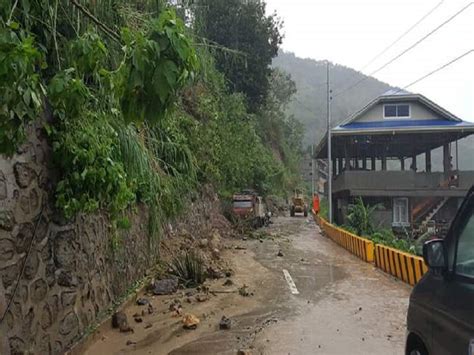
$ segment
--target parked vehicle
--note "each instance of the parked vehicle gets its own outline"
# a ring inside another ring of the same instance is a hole
[[[241,192],[233,195],[233,213],[236,217],[240,219],[249,221],[254,228],[261,227],[268,224],[270,220],[271,213],[266,211],[266,207],[261,196],[258,195],[255,191],[251,190],[244,190]]]
[[[425,243],[423,249],[423,258],[430,269],[414,288],[411,294],[407,320],[406,355],[423,355],[474,354],[474,185],[470,190],[451,225],[448,233],[445,239],[434,239]]]
[[[306,218],[308,215],[308,206],[301,191],[297,190],[295,190],[290,207],[290,217],[294,217],[296,213],[303,213]]]

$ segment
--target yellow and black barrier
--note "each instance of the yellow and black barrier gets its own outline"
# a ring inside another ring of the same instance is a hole
[[[367,239],[360,237],[341,228],[335,226],[329,223],[321,217],[317,217],[320,226],[327,236],[341,246],[353,254],[357,256],[361,259],[367,262],[374,262],[374,243]]]
[[[428,270],[423,258],[403,252],[394,248],[378,244],[375,245],[375,265],[384,271],[413,286],[417,283]]]
[[[424,262],[423,258],[383,245],[374,243],[368,239],[362,238],[347,231],[331,224],[318,215],[314,214],[315,220],[328,237],[358,257],[367,262],[374,263],[376,267],[393,276],[413,286],[417,283],[428,270],[427,266]]]

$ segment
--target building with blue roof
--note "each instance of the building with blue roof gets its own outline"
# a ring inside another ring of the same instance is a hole
[[[474,123],[462,120],[422,95],[400,90],[390,90],[374,100],[336,127],[331,129],[332,153],[332,170],[333,182],[332,186],[333,214],[335,223],[345,224],[348,206],[359,195],[369,205],[378,204],[375,216],[379,225],[393,228],[395,232],[411,233],[415,236],[429,229],[442,235],[453,218],[462,199],[474,182],[474,171],[460,171],[458,164],[458,156],[457,141],[474,133]],[[327,135],[316,148],[315,159],[327,159]]]

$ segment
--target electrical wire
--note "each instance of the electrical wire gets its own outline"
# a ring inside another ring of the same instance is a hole
[[[406,89],[429,77],[430,76],[442,70],[461,59],[470,54],[474,51],[474,49],[471,49],[459,56],[446,63],[432,71],[417,79],[409,84],[405,86],[401,89],[398,89],[396,92]]]
[[[474,4],[474,2],[470,2],[450,17],[421,38],[408,47],[400,53],[381,66],[353,84],[347,87],[334,95],[333,94],[333,98],[337,97],[357,86],[361,83],[368,79],[372,76],[379,72],[411,50],[417,46],[429,37],[435,33],[462,13],[467,10],[470,6]]]
[[[392,42],[390,44],[377,54],[366,64],[359,70],[360,72],[364,70],[365,69],[376,60],[395,45],[396,44],[407,35],[429,16],[438,8],[443,4],[444,0],[441,0],[439,3],[423,16],[409,28],[404,32],[396,39]]]

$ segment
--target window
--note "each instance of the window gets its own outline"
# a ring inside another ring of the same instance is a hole
[[[462,229],[459,235],[457,250],[456,262],[455,266],[456,274],[460,275],[474,278],[474,210],[471,210],[470,215],[468,215],[467,222]]]
[[[407,104],[387,104],[385,105],[384,106],[384,118],[409,118],[410,116],[410,106]]]
[[[409,225],[408,214],[408,199],[406,198],[394,198],[393,203],[393,218],[392,225],[398,227],[403,226],[407,226]]]

